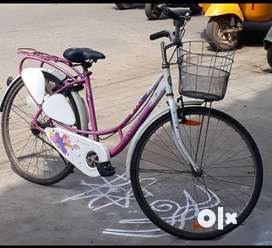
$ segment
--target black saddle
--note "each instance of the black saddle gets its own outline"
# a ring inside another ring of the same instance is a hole
[[[85,63],[90,61],[91,60],[95,61],[95,62],[99,59],[105,59],[105,55],[100,52],[93,50],[89,48],[69,48],[65,50],[63,54],[63,57],[72,62],[81,63]]]

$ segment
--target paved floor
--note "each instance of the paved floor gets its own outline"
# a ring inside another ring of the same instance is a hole
[[[271,179],[272,174],[271,163],[271,117],[271,99],[272,95],[271,84],[271,70],[266,62],[266,53],[262,46],[262,38],[269,25],[245,25],[246,43],[237,53],[226,98],[214,106],[236,117],[250,132],[258,144],[264,162],[264,182],[262,194],[256,208],[244,224],[231,233],[217,240],[209,241],[189,241],[176,238],[158,230],[152,224],[141,224],[136,221],[144,216],[131,194],[129,184],[124,179],[125,165],[125,151],[113,160],[118,175],[107,179],[86,177],[77,171],[66,179],[52,187],[44,187],[30,183],[15,175],[11,170],[2,146],[0,154],[0,244],[136,244],[140,245],[147,244],[209,244],[213,245],[242,243],[257,244],[272,242],[270,233],[271,229],[268,218],[272,206]],[[41,4],[43,5],[0,5],[1,36],[0,45],[1,49],[0,86],[0,93],[4,92],[6,78],[10,75],[16,76],[19,59],[15,52],[17,47],[33,47],[49,53],[60,55],[64,49],[71,46],[90,47],[106,53],[107,59],[96,64],[93,71],[95,101],[97,105],[99,127],[106,128],[118,123],[133,106],[148,85],[155,79],[160,67],[159,41],[150,41],[148,37],[152,32],[172,28],[172,20],[164,19],[156,21],[147,21],[143,9],[120,11],[115,9],[113,4],[79,5]],[[204,16],[194,16],[187,29],[185,39],[198,39],[203,36],[207,20]],[[111,196],[106,194],[112,185],[121,185],[126,193],[126,198],[122,194]],[[94,188],[94,184],[101,184],[99,196]],[[141,236],[137,231],[141,230]]]

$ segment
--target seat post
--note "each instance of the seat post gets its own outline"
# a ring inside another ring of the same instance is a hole
[[[90,79],[91,71],[88,70],[88,66],[84,65],[82,65],[83,69],[83,72],[86,79],[86,87],[85,91],[86,93],[86,97],[88,108],[88,116],[89,118],[88,129],[94,132],[98,131],[97,126],[97,122],[95,110],[94,101],[92,93],[91,81]],[[97,135],[95,134],[93,134],[93,138],[95,141],[99,141],[99,139]]]
[[[82,66],[84,75],[87,75],[89,71],[88,70],[88,66],[82,63]]]

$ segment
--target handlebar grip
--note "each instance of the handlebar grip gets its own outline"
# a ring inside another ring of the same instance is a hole
[[[155,40],[162,37],[169,37],[169,35],[170,35],[168,31],[164,30],[162,30],[162,31],[154,33],[150,35],[150,40]]]

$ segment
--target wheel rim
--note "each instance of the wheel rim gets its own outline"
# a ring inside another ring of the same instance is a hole
[[[16,169],[24,176],[34,179],[43,180],[50,179],[57,176],[64,171],[67,165],[56,150],[51,146],[49,141],[44,133],[36,132],[30,125],[32,118],[36,112],[36,108],[22,81],[17,89],[11,97],[11,100],[9,110],[7,114],[5,126],[6,132],[6,147],[13,161],[13,166],[16,165]],[[43,124],[47,122],[48,118],[42,114],[39,118],[38,121]]]
[[[234,225],[227,225],[224,222],[221,230],[217,228],[221,225],[218,220],[209,228],[204,228],[200,226],[197,220],[197,214],[203,209],[212,209],[217,216],[218,207],[224,207],[224,212],[237,212],[239,222],[246,216],[244,211],[252,201],[252,197],[255,191],[256,179],[256,175],[255,160],[251,157],[247,163],[245,157],[240,161],[239,159],[240,166],[245,166],[244,168],[240,167],[228,168],[229,175],[223,173],[228,169],[221,167],[216,169],[215,162],[212,166],[212,159],[207,167],[204,162],[203,177],[195,177],[189,172],[183,172],[179,171],[179,176],[177,169],[169,168],[170,163],[174,164],[173,160],[177,159],[170,147],[174,147],[174,144],[165,144],[169,138],[170,133],[166,134],[156,132],[146,144],[140,156],[138,173],[139,175],[138,185],[143,188],[142,182],[148,179],[155,178],[149,188],[149,193],[143,201],[142,205],[149,206],[152,210],[149,214],[161,228],[176,235],[180,235],[185,232],[193,238],[199,237],[203,238],[208,235],[217,235],[235,227]],[[235,134],[235,129],[228,147],[234,152],[239,143],[235,143],[236,139]],[[220,125],[213,123],[213,127],[214,146],[218,151],[218,147],[215,143],[221,140],[222,135],[216,136],[214,129]],[[166,176],[159,171],[154,172],[155,156],[159,162],[156,163],[156,168],[162,168],[172,171]],[[148,153],[154,148],[157,142],[157,151],[148,157]],[[195,142],[187,142],[187,148],[192,152],[193,148],[190,149],[190,145]],[[168,158],[163,164],[162,154],[166,154]],[[230,158],[223,164],[231,166]],[[158,149],[158,146],[164,146],[164,153]],[[188,170],[188,166],[184,162],[183,171]],[[187,134],[192,133],[192,126],[187,130]],[[226,143],[225,146],[220,148],[222,152],[226,150]],[[210,145],[207,155],[213,150]],[[244,151],[241,153],[235,155],[246,155]],[[243,140],[245,147],[249,145]],[[157,138],[152,141],[153,136]],[[186,140],[185,135],[182,140]],[[215,174],[220,172],[220,176]],[[182,186],[187,184],[186,188]],[[201,158],[201,153],[198,157]],[[237,172],[241,173],[238,176]],[[145,148],[150,145],[148,149]],[[239,191],[241,195],[237,194]],[[229,182],[230,178],[232,183]],[[140,194],[144,195],[141,191]],[[169,192],[173,195],[172,197]]]
[[[233,31],[234,32],[226,32],[228,31],[225,31],[229,29],[229,25],[226,23],[220,23],[218,29],[217,34],[221,42],[224,43],[231,45],[234,45],[237,40],[237,33]]]

